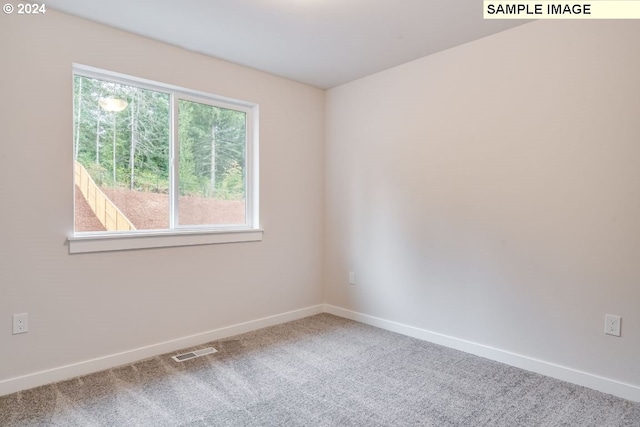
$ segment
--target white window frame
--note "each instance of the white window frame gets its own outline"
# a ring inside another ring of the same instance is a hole
[[[259,223],[258,117],[258,105],[206,93],[79,64],[73,64],[72,75],[98,79],[165,93],[170,96],[170,131],[171,135],[170,148],[170,210],[170,228],[165,230],[138,230],[126,232],[74,232],[68,237],[69,253],[82,253],[194,245],[258,241],[262,240],[263,232]],[[181,226],[175,223],[178,217],[178,196],[176,192],[178,185],[178,132],[177,117],[178,100],[202,103],[216,107],[241,111],[246,114],[245,180],[245,224],[237,225],[199,225]],[[75,205],[73,210],[75,222]],[[73,192],[75,183],[73,177]]]

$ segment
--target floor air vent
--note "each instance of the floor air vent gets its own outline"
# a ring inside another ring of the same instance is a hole
[[[209,347],[190,352],[177,355],[172,357],[176,362],[181,362],[202,356],[215,353],[218,351],[213,347]]]

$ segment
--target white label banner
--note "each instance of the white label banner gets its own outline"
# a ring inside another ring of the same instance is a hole
[[[611,0],[577,1],[499,1],[485,0],[483,6],[483,13],[484,19],[640,19],[640,0]]]

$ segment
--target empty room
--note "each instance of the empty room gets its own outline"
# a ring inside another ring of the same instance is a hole
[[[399,0],[183,0],[53,0],[38,4],[6,0],[0,18],[1,134],[0,177],[0,426],[636,426],[640,426],[640,14],[635,0],[578,2]]]

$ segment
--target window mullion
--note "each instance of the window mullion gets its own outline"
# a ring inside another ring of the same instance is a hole
[[[178,111],[178,104],[176,95],[172,93],[170,97],[171,109],[171,116],[170,133],[171,137],[170,146],[170,187],[169,191],[170,207],[169,217],[170,229],[176,229],[178,224],[179,200],[179,164]]]

